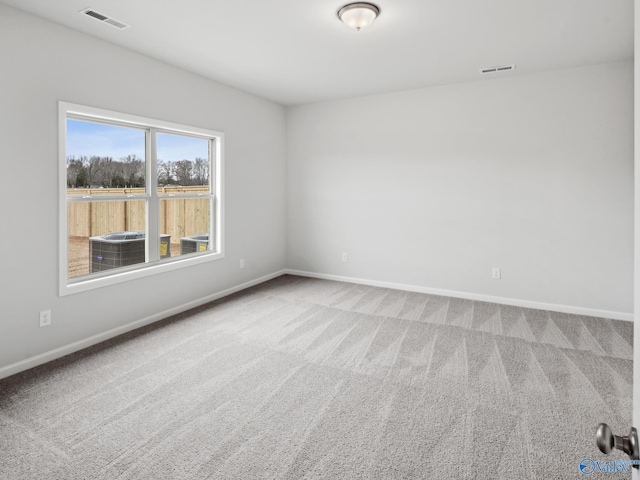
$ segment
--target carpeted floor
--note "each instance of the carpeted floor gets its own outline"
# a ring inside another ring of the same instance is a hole
[[[632,323],[571,315],[285,275],[262,285],[0,381],[0,479],[108,479],[559,479],[582,478],[578,463],[585,457],[601,460],[625,458],[624,454],[605,456],[595,448],[595,428],[600,421],[609,422],[615,433],[626,434],[632,422]],[[610,474],[595,474],[591,478],[609,478]],[[632,478],[629,473],[614,478]]]

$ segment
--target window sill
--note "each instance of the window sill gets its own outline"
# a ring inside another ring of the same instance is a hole
[[[184,258],[172,259],[164,261],[159,261],[152,264],[146,264],[128,269],[115,272],[111,270],[109,276],[89,276],[65,283],[61,283],[59,294],[61,297],[73,294],[122,283],[133,280],[176,270],[188,267],[222,259],[224,255],[218,252],[210,252]]]

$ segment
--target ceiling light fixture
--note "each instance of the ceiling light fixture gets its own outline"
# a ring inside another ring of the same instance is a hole
[[[370,3],[359,2],[345,5],[337,12],[337,14],[340,20],[348,26],[358,31],[372,23],[380,13],[380,9],[375,5]]]

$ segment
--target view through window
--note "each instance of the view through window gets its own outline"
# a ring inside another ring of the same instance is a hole
[[[219,167],[221,134],[194,129],[173,129],[163,122],[151,122],[126,115],[96,115],[93,108],[66,108],[64,118],[64,153],[66,230],[66,283],[72,284],[88,279],[99,278],[152,265],[219,252],[216,205]]]

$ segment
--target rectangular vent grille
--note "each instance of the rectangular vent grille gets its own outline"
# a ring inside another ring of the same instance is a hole
[[[514,64],[511,65],[507,65],[503,66],[492,67],[481,69],[480,72],[482,74],[486,74],[503,72],[512,70],[516,69]]]
[[[108,17],[105,16],[100,14],[99,13],[92,10],[89,10],[84,12],[85,14],[93,17],[101,21],[103,21],[107,19]]]
[[[123,29],[129,26],[125,24],[114,19],[108,18],[104,20],[104,23],[106,23],[120,29]]]
[[[130,26],[124,23],[113,18],[111,18],[90,8],[82,10],[78,13],[84,14],[118,29],[124,29],[130,27]]]

